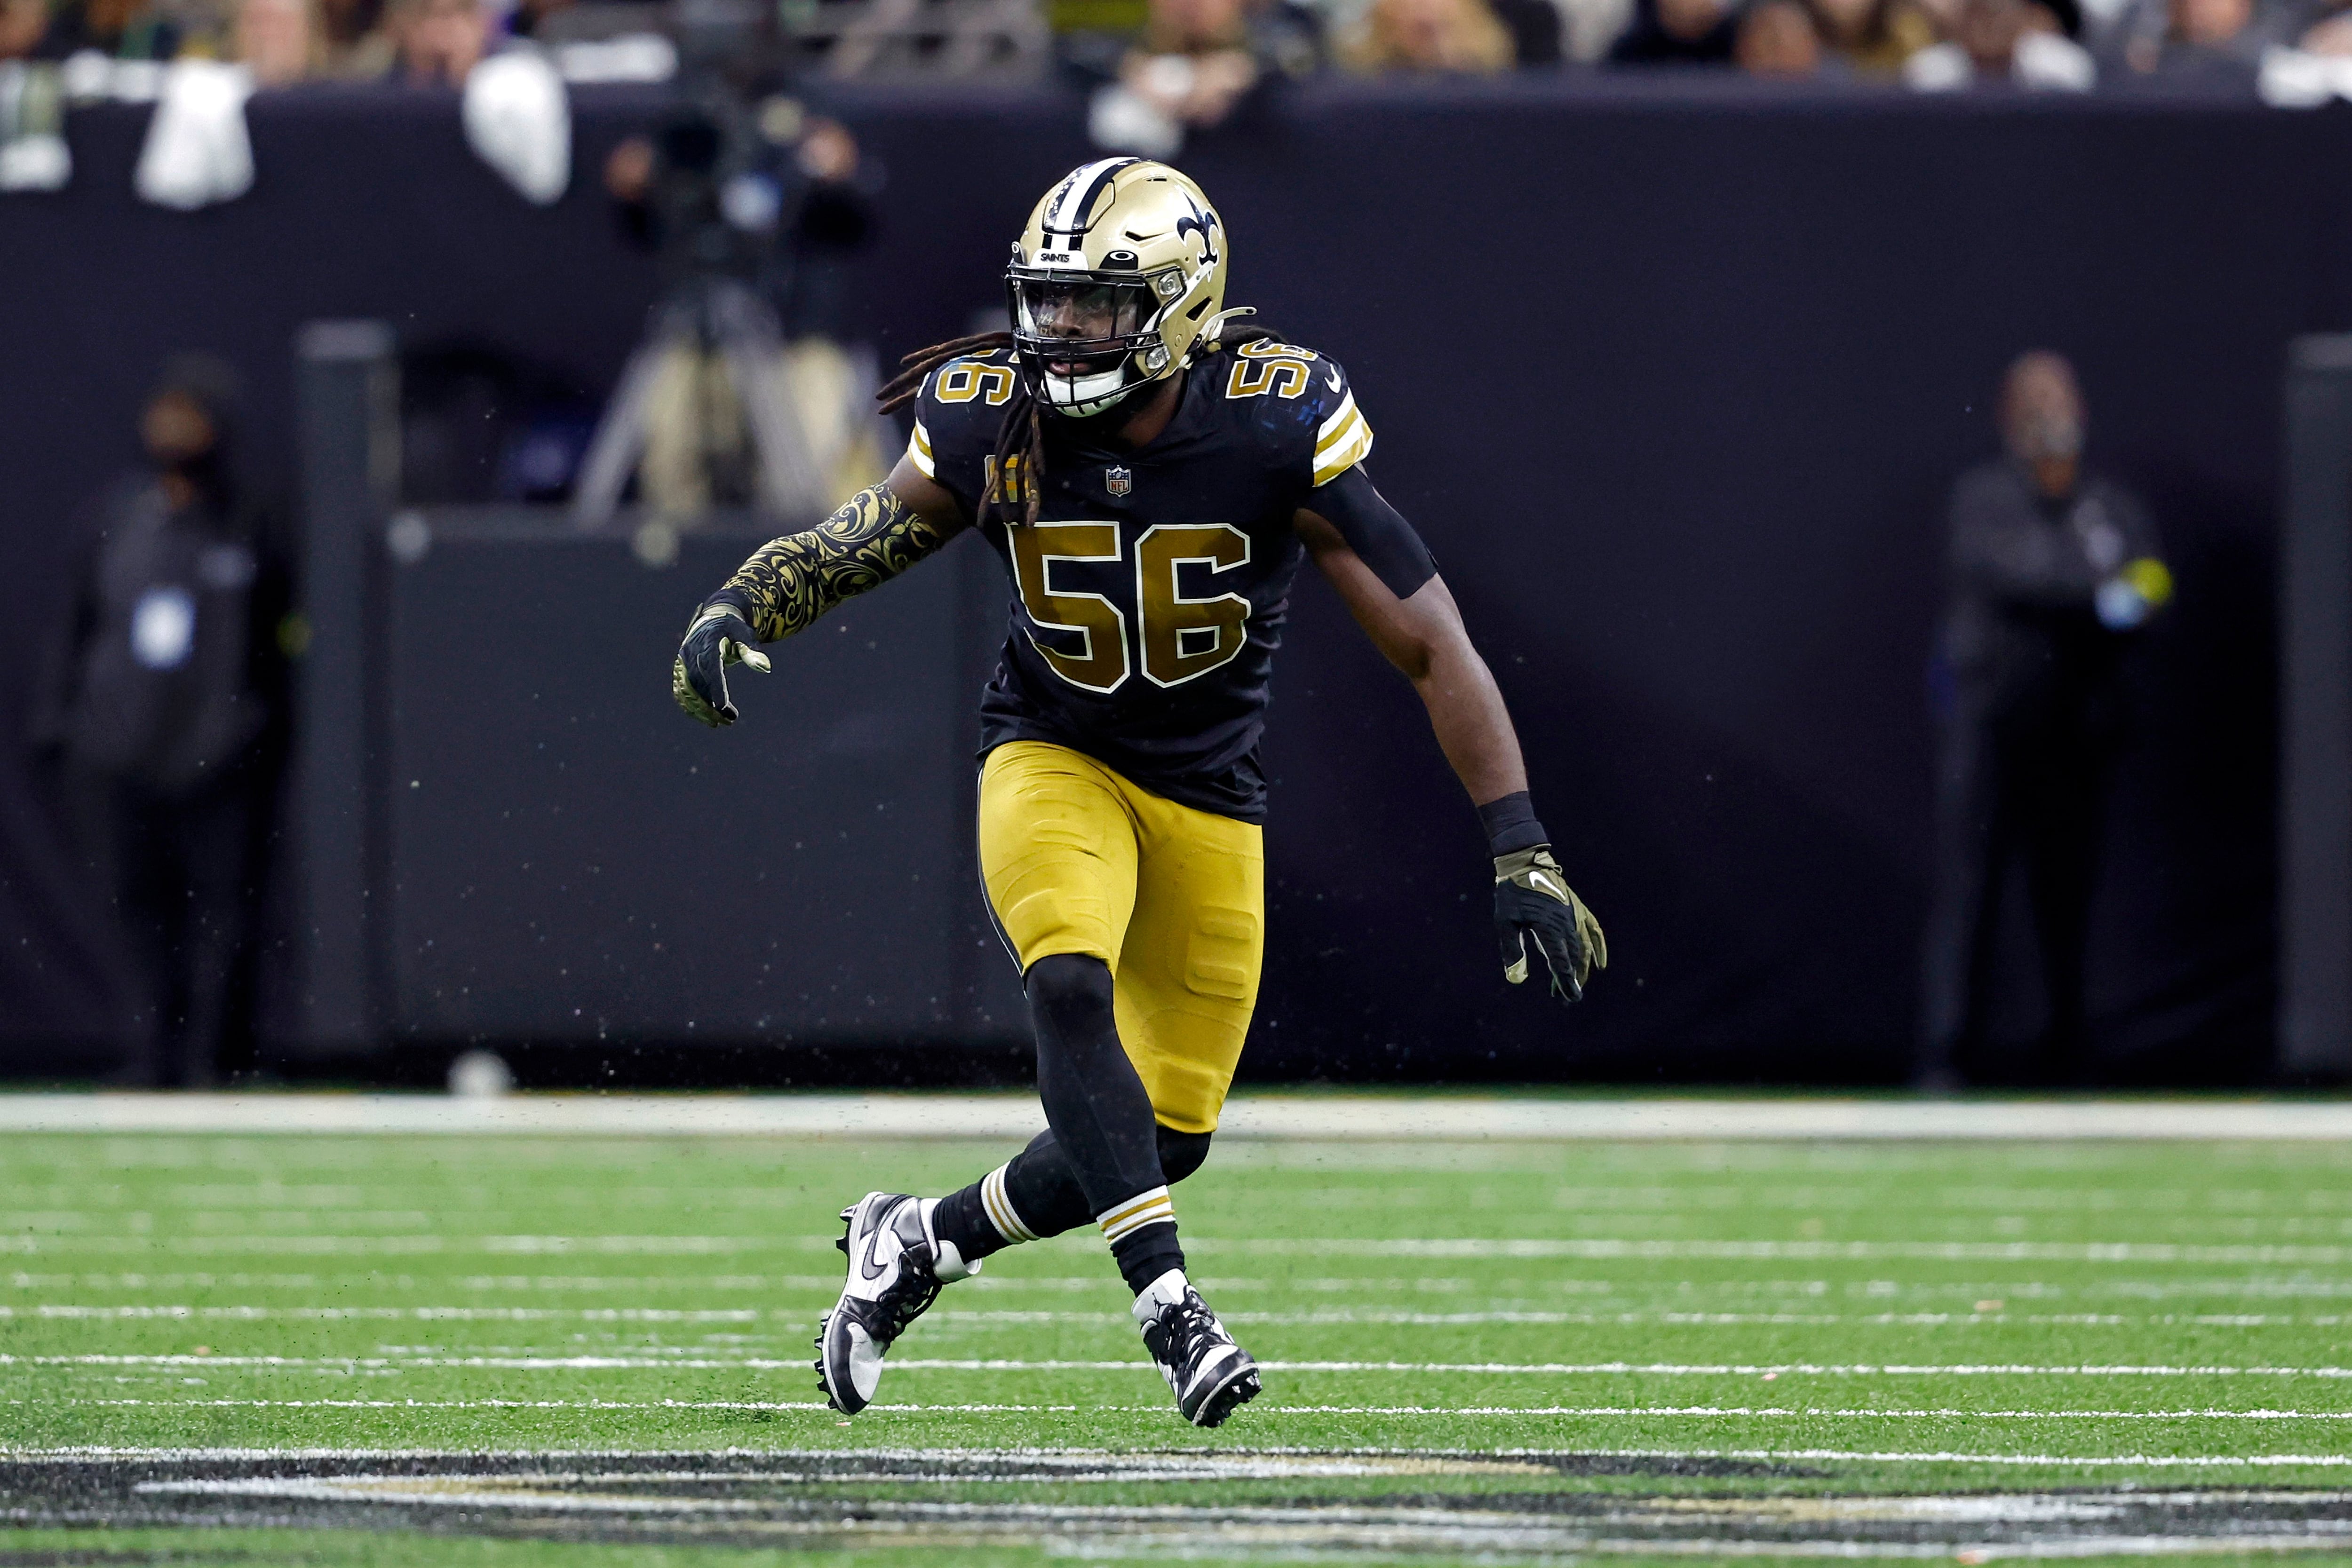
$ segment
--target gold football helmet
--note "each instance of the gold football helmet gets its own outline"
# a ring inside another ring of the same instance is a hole
[[[1013,250],[1006,283],[1016,351],[1028,388],[1043,405],[1077,418],[1105,412],[1140,388],[1180,371],[1223,307],[1227,265],[1223,225],[1202,189],[1184,174],[1162,163],[1129,157],[1094,162],[1071,172],[1038,203]]]

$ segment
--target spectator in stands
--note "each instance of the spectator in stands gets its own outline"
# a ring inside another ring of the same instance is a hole
[[[46,34],[37,52],[42,57],[59,58],[89,50],[122,59],[168,60],[179,54],[184,33],[179,22],[139,0],[66,0],[51,15]]]
[[[0,60],[22,59],[34,56],[40,47],[48,29],[49,16],[47,0],[0,0]]]
[[[131,960],[110,1010],[122,1032],[123,1080],[139,1084],[202,1086],[248,1048],[251,943],[285,709],[284,649],[297,641],[272,517],[237,482],[233,464],[233,379],[216,361],[174,361],[145,406],[140,431],[149,467],[105,490],[73,536],[73,583],[31,709],[35,751],[61,768],[93,884],[112,901]]]
[[[1893,79],[1912,56],[1937,42],[1937,27],[1930,15],[1913,0],[1809,0],[1813,20],[1828,52],[1861,77]]]
[[[1732,62],[1738,32],[1738,11],[1733,0],[1636,0],[1632,24],[1609,49],[1608,64],[1625,66],[1690,65],[1724,65]]]
[[[387,29],[396,52],[394,78],[414,86],[460,86],[488,47],[490,16],[481,0],[393,0],[386,12]]]
[[[324,75],[345,80],[378,80],[392,75],[397,54],[393,39],[383,25],[381,0],[319,0],[320,47]]]
[[[1202,128],[1221,123],[1258,79],[1259,64],[1252,47],[1247,14],[1241,0],[1151,0],[1145,31],[1120,68],[1120,81],[1181,125]]]
[[[2340,11],[2306,27],[2296,47],[2310,53],[2336,56],[2352,55],[2352,12]]]
[[[1521,69],[1555,68],[1562,63],[1565,53],[1565,18],[1561,8],[1550,0],[1487,0],[1488,6],[1509,36],[1514,63]]]
[[[2013,861],[2021,862],[2041,953],[2049,1067],[2063,1081],[2079,1073],[2086,1043],[2085,956],[2106,786],[2122,736],[2119,664],[2131,635],[2170,599],[2173,585],[2150,520],[2134,496],[2082,467],[2085,407],[2071,365],[2053,352],[2021,355],[2006,373],[1999,409],[2007,457],[1963,474],[1949,501],[1949,600],[1935,683],[1947,693],[1938,767],[1934,905],[1928,929],[1921,1085],[1952,1088],[1986,1037],[2005,876]]]
[[[2301,5],[2283,4],[2259,10],[2255,0],[2149,0],[2136,9],[2125,25],[2124,59],[2133,71],[2174,78],[2252,81],[2264,48],[2289,43],[2308,14]]]
[[[1314,75],[1327,65],[1329,55],[1328,34],[1322,11],[1300,0],[1247,0],[1253,50],[1261,61],[1290,79]]]
[[[1486,74],[1507,69],[1515,62],[1511,35],[1485,0],[1376,0],[1366,15],[1363,27],[1344,54],[1349,68],[1365,72],[1414,71],[1438,73]]]
[[[1097,83],[1090,102],[1089,131],[1099,146],[1154,157],[1173,157],[1181,149],[1189,131],[1221,126],[1260,82],[1262,72],[1244,0],[1150,0],[1143,34],[1124,48],[1094,35],[1081,39],[1070,63],[1080,78]]]
[[[232,42],[234,57],[249,68],[258,87],[282,86],[321,73],[325,63],[318,17],[310,0],[240,0],[236,15]]]
[[[1735,45],[1735,61],[1748,75],[1770,78],[1809,78],[1820,72],[1822,54],[1821,41],[1811,16],[1800,0],[1762,0],[1749,7],[1741,19]]]
[[[1077,33],[1065,41],[1065,65],[1083,83],[1093,84],[1088,131],[1098,146],[1158,158],[1174,158],[1190,134],[1233,123],[1283,80],[1311,75],[1324,65],[1326,47],[1321,15],[1299,0],[1150,0],[1145,29],[1132,41],[1100,33]]]
[[[1562,23],[1561,52],[1564,59],[1588,65],[1600,62],[1633,20],[1633,0],[1556,0]]]
[[[1902,77],[1906,84],[1919,90],[1948,90],[2007,83],[2032,89],[2087,90],[2097,81],[2096,65],[2088,51],[2067,36],[2060,15],[2036,0],[1961,0],[1951,40],[1917,52],[1906,62]]]
[[[572,7],[576,0],[519,0],[504,20],[505,30],[511,36],[521,37],[537,37],[542,26],[551,17]]]

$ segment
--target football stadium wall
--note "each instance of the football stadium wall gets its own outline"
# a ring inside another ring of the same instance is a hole
[[[1184,154],[1229,221],[1235,303],[1347,363],[1381,440],[1373,471],[1428,537],[1520,721],[1542,813],[1610,935],[1616,963],[1573,1015],[1500,986],[1486,923],[1484,848],[1413,701],[1319,584],[1303,584],[1269,736],[1271,950],[1251,1070],[1260,1076],[1896,1078],[1912,1032],[1930,797],[1928,657],[1939,596],[1940,499],[1955,471],[1993,450],[1988,396],[2008,357],[2043,343],[2077,358],[2092,401],[2092,459],[2144,491],[2167,533],[2182,597],[2135,664],[2140,720],[2111,824],[2092,983],[2102,1057],[2116,1072],[2251,1080],[2272,1055],[2274,744],[2271,581],[2284,346],[2294,334],[2352,326],[2352,114],[2138,99],[1897,99],[1706,84],[1564,82],[1306,90]],[[75,183],[61,195],[0,197],[0,665],[8,727],[59,592],[64,519],[130,449],[135,401],[166,351],[209,348],[245,368],[264,468],[290,482],[295,336],[316,319],[380,319],[412,344],[482,340],[600,391],[610,384],[657,287],[652,264],[622,245],[594,176],[610,147],[657,111],[657,93],[610,88],[577,93],[572,189],[551,209],[526,206],[466,151],[453,99],[336,89],[264,96],[250,111],[260,183],[246,199],[189,216],[140,204],[130,186],[144,113],[105,108],[74,117]],[[1053,94],[859,92],[836,99],[881,172],[879,239],[857,273],[855,314],[887,356],[951,335],[995,298],[1003,246],[1037,191],[1087,152],[1081,102]],[[15,1071],[67,1071],[97,1060],[105,923],[16,747],[0,747],[0,1061]],[[625,841],[580,844],[606,880],[561,924],[604,939],[582,962],[619,965],[659,936],[625,925],[713,859],[758,858],[859,804],[839,789],[762,841],[709,841],[686,860]],[[578,638],[642,642],[646,687],[658,690],[668,641],[727,552],[710,546],[644,587],[572,601],[576,571],[512,583]],[[794,939],[827,921],[865,932],[943,915],[881,883],[841,885],[824,911],[750,898],[709,912]],[[937,643],[917,637],[826,664],[842,699],[938,682]],[[656,1046],[701,1040],[688,992],[646,981],[625,1036]],[[485,686],[528,700],[535,662],[564,655],[480,628]],[[945,939],[836,955],[844,988],[937,960]],[[748,727],[706,743],[743,761],[789,746],[778,703],[755,688]],[[462,886],[464,837],[416,834],[397,877]],[[492,1037],[566,1039],[573,1003],[549,986]],[[961,790],[960,714],[936,704],[938,766]],[[520,934],[480,930],[463,961],[496,973]],[[519,774],[469,804],[492,816],[546,785]],[[706,744],[653,703],[643,746]],[[649,791],[633,809],[649,825],[692,809]]]

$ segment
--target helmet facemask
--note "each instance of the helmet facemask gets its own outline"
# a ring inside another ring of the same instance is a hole
[[[1037,203],[1013,248],[1007,277],[1007,303],[1024,387],[1040,407],[1076,420],[1104,415],[1152,383],[1175,378],[1194,355],[1202,325],[1222,305],[1226,267],[1220,219],[1196,183],[1168,165],[1135,158],[1110,158],[1076,168]]]
[[[1186,294],[1181,274],[1172,269],[1150,276],[1066,269],[1045,269],[1015,265],[1008,273],[1008,298],[1015,346],[1026,380],[1040,403],[1067,416],[1084,418],[1103,413],[1142,386],[1168,372],[1170,356],[1159,329],[1163,310]]]

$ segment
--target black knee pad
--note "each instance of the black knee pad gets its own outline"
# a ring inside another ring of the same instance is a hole
[[[1040,958],[1027,969],[1023,980],[1033,1011],[1042,1012],[1056,1022],[1076,1023],[1098,1012],[1107,1017],[1113,1006],[1113,977],[1106,963],[1087,954],[1057,954]]]
[[[1171,1185],[1181,1181],[1198,1170],[1206,1160],[1213,1134],[1178,1132],[1164,1125],[1156,1125],[1157,1148],[1165,1181]]]

